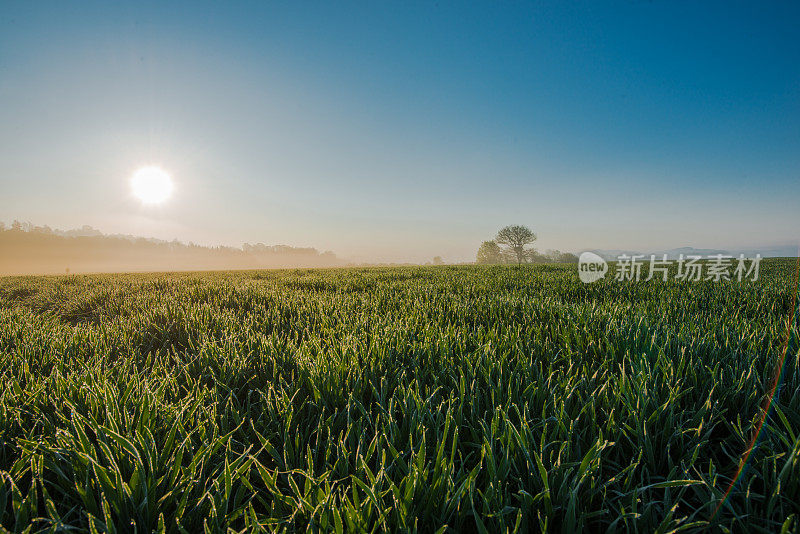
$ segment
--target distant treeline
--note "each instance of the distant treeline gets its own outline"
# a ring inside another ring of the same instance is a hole
[[[346,264],[331,252],[320,252],[313,248],[300,248],[282,245],[246,244],[241,248],[229,247],[210,247],[122,235],[106,235],[86,225],[79,230],[62,231],[15,221],[9,228],[0,222],[0,275],[21,274],[51,274],[101,272],[160,271],[279,268],[284,267],[332,267]]]

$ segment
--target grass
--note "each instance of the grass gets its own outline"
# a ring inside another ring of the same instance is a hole
[[[800,386],[798,332],[793,322],[794,261],[764,261],[759,282],[619,282],[579,283],[574,266],[395,268],[19,278],[0,278],[0,357],[3,389],[0,399],[0,524],[9,531],[132,532],[316,531],[327,532],[388,531],[450,532],[697,531],[796,532],[800,515]],[[739,463],[759,423],[785,343],[788,347],[780,386],[748,463],[732,486]]]

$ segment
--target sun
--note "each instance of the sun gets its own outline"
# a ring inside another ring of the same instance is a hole
[[[148,166],[139,169],[133,175],[130,183],[133,194],[145,204],[159,204],[167,200],[171,195],[173,191],[173,184],[170,175],[162,169],[156,166]]]

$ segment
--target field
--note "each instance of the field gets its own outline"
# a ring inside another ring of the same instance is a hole
[[[798,331],[794,323],[795,264],[787,260],[766,260],[759,282],[603,282],[581,285],[574,266],[388,268],[12,278],[0,278],[0,356],[3,388],[0,403],[0,524],[10,531],[209,532],[266,530],[470,532],[533,531],[797,531],[800,518],[800,385]],[[767,403],[783,362],[773,402]]]

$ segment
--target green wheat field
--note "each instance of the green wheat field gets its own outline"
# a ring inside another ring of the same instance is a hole
[[[575,265],[416,267],[0,278],[0,356],[2,376],[0,407],[0,525],[12,532],[217,532],[244,531],[385,532],[676,532],[780,532],[800,529],[800,382],[794,260],[764,260],[758,282],[579,282]]]

